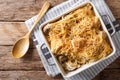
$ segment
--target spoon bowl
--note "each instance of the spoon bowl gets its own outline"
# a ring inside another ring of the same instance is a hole
[[[12,51],[14,58],[19,58],[25,55],[28,50],[30,43],[30,42],[29,38],[21,38],[21,39],[17,41],[13,48],[13,53]]]

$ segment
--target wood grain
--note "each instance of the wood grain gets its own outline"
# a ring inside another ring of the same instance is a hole
[[[0,71],[0,80],[63,80],[62,76],[60,75],[57,76],[53,78],[48,76],[47,75],[45,71]],[[111,69],[113,70],[106,70],[102,71],[100,75],[96,76],[93,80],[119,80],[120,79],[119,74],[120,74],[120,70],[116,69]]]
[[[17,40],[21,37],[28,31],[24,23],[25,22],[0,22],[0,37],[1,35],[0,40],[0,45],[13,45],[15,42]]]
[[[16,41],[25,35],[28,31],[28,28],[27,30],[26,26],[24,22],[0,22],[0,37],[1,35],[0,40],[0,45],[3,45],[6,46],[4,45],[9,46],[14,45]],[[35,47],[33,42],[31,39],[31,43],[30,48],[34,48]]]
[[[112,12],[114,16],[118,19],[120,19],[120,13],[119,15],[120,11],[120,0],[113,0],[115,1],[111,0],[105,0]]]
[[[29,49],[29,50],[25,56],[23,58],[19,59],[14,59],[12,56],[12,55],[11,51],[13,46],[0,46],[0,70],[6,71],[13,70],[19,70],[17,71],[24,70],[26,71],[31,70],[36,70],[34,71],[40,70],[44,70],[42,63],[40,60],[39,56],[36,49]]]
[[[0,21],[24,21],[30,18],[38,13],[42,6],[45,1],[49,1],[50,2],[52,6],[54,6],[61,3],[61,2],[68,1],[66,0],[9,0],[3,1],[5,0],[0,0]],[[106,0],[106,2],[107,2],[109,6],[116,18],[120,18],[120,14],[119,16],[120,10],[120,6],[119,8],[120,4],[120,0],[113,0],[115,1],[111,0]]]
[[[54,78],[48,77],[43,67],[42,63],[40,59],[37,51],[34,44],[31,39],[31,44],[30,48],[28,52],[24,57],[20,59],[16,59],[12,58],[11,51],[14,44],[16,40],[17,40],[24,35],[28,31],[24,22],[26,20],[30,18],[38,13],[42,6],[45,1],[48,1],[54,6],[68,0],[0,0],[0,80],[63,80],[62,76],[60,76],[60,75]],[[111,64],[104,70],[93,79],[94,80],[120,80],[120,57]],[[120,0],[105,0],[112,11],[113,15],[115,16],[119,23],[120,23],[120,17],[119,12],[120,14]]]
[[[45,71],[0,71],[0,80],[63,80],[62,76],[60,76],[60,75],[54,78],[52,78],[48,76],[47,76]]]
[[[65,0],[9,0],[3,1],[5,0],[0,0],[0,21],[24,21],[30,18],[38,13],[42,6],[45,1],[49,1],[50,2],[52,6],[54,6],[64,1],[67,1]]]

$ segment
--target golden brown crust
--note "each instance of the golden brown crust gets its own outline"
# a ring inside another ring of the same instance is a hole
[[[45,30],[44,30],[46,37],[46,38],[49,43],[52,53],[56,56],[62,55],[62,58],[59,59],[61,59],[67,57],[67,59],[65,63],[63,64],[61,63],[65,70],[69,71],[74,70],[87,63],[96,61],[104,57],[105,57],[112,52],[112,48],[111,48],[109,43],[107,39],[108,39],[105,32],[102,30],[100,22],[98,17],[96,16],[95,15],[94,11],[92,10],[92,6],[89,4],[87,4],[87,5],[72,12],[67,15],[63,18],[55,22],[49,24],[49,28],[45,29],[48,30],[48,29],[50,30],[46,32]],[[66,57],[63,57],[64,56]]]

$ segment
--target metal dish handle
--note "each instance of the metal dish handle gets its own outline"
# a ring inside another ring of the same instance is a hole
[[[41,51],[42,51],[43,55],[45,58],[49,66],[51,66],[55,65],[54,60],[53,62],[52,55],[51,56],[50,52],[48,48],[45,44],[44,42],[40,47]]]
[[[111,26],[111,27],[113,31],[111,34],[112,37],[116,32],[116,30],[109,16],[110,15],[102,15],[102,17],[105,17],[108,21]]]

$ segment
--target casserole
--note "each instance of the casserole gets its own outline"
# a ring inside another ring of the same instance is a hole
[[[44,40],[53,58],[59,70],[64,77],[70,77],[76,74],[81,72],[82,71],[83,71],[88,68],[98,63],[103,60],[107,59],[108,58],[114,54],[116,50],[115,51],[115,47],[112,41],[111,37],[106,28],[104,23],[103,23],[102,19],[98,13],[94,5],[90,2],[86,2],[82,4],[77,7],[74,8],[67,12],[61,16],[59,16],[55,19],[49,21],[41,25],[40,29],[40,33],[42,33],[43,35],[42,37],[44,37]],[[95,14],[99,19],[101,23],[103,30],[106,32],[110,42],[111,46],[113,50],[111,54],[106,57],[106,58],[98,60],[98,61],[88,64],[83,65],[83,66],[78,69],[71,72],[66,73],[59,62],[58,61],[53,54],[52,54],[47,41],[45,38],[44,34],[43,34],[43,27],[47,24],[51,22],[53,22],[57,20],[61,17],[77,9],[86,5],[87,4],[91,4],[93,8],[93,10],[95,13]]]

